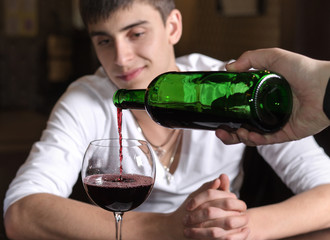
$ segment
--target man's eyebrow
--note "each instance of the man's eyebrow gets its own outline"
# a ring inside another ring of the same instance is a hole
[[[128,30],[137,26],[142,25],[148,23],[148,21],[142,20],[137,22],[136,22],[132,24],[126,26],[121,29],[120,28],[120,32],[122,32]],[[90,37],[98,36],[102,35],[100,36],[109,36],[109,34],[107,32],[103,31],[91,31],[90,33]]]
[[[104,31],[92,31],[89,33],[90,37],[99,36],[109,36],[109,34]]]
[[[119,31],[125,31],[134,27],[148,23],[149,22],[145,20],[141,20],[141,21],[136,22],[127,26],[126,26]]]

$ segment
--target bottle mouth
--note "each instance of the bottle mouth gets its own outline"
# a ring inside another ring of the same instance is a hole
[[[256,124],[261,129],[266,132],[273,132],[277,131],[284,126],[287,122],[291,114],[292,108],[292,94],[290,86],[286,80],[275,74],[271,74],[264,77],[259,81],[258,85],[254,94],[253,102],[255,111],[254,113],[256,117]]]
[[[124,89],[118,89],[113,96],[113,101],[114,105],[118,108],[125,109],[143,109],[145,108],[144,101],[145,93],[145,89],[136,89],[132,90]]]
[[[125,109],[122,105],[121,96],[123,91],[126,91],[123,89],[119,89],[121,90],[117,90],[113,96],[113,102],[116,107],[119,108]]]

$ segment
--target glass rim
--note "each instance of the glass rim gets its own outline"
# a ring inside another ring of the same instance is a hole
[[[112,142],[117,141],[119,143],[120,138],[118,137],[113,137],[115,138],[110,138],[98,139],[92,140],[89,144],[89,145],[98,146],[110,146],[108,145],[102,144],[102,142]],[[143,139],[129,138],[123,138],[125,137],[121,138],[123,142],[127,141],[128,142],[138,142],[142,144],[146,144],[148,146],[151,144],[147,141]]]

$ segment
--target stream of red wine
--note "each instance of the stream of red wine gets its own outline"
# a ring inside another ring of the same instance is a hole
[[[122,148],[122,110],[121,108],[117,108],[117,118],[118,126],[119,140],[119,144],[120,148],[119,151],[120,167],[120,175],[119,180],[122,180],[122,173],[123,169],[122,164],[123,157]]]

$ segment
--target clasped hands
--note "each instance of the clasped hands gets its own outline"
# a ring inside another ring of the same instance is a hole
[[[183,207],[186,206],[186,211],[183,217],[184,233],[184,237],[192,239],[248,239],[250,231],[247,226],[248,222],[248,217],[246,213],[247,207],[245,203],[237,198],[236,195],[230,192],[229,187],[230,183],[227,175],[223,174],[220,177],[210,182],[206,183],[199,189],[197,191],[190,195]]]

